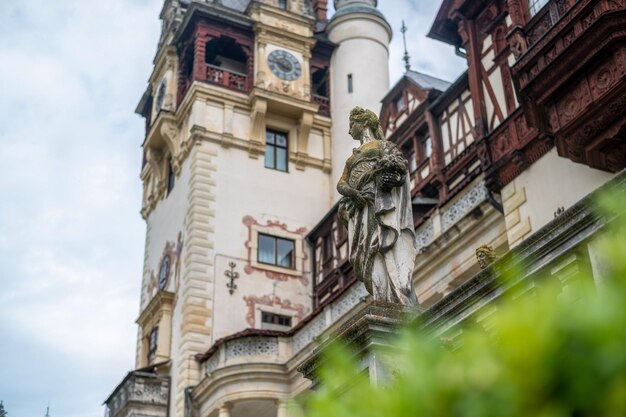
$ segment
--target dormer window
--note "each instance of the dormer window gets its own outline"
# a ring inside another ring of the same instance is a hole
[[[400,95],[395,101],[395,106],[396,112],[400,113],[406,109],[406,103],[403,95]]]
[[[538,13],[549,1],[550,0],[528,0],[528,3],[530,15],[532,17]]]

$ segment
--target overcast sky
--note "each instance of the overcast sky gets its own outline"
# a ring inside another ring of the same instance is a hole
[[[10,417],[43,416],[50,401],[52,417],[103,417],[102,402],[133,366],[145,227],[139,214],[141,189],[139,177],[143,121],[133,113],[150,73],[159,30],[158,14],[163,0],[0,0],[0,189],[2,193],[0,200],[0,396]],[[455,56],[452,47],[425,38],[440,1],[408,0],[381,0],[379,6],[394,29],[390,63],[392,84],[403,73],[402,40],[398,30],[404,17],[408,28],[408,42],[413,68],[452,81],[464,70],[465,62]]]

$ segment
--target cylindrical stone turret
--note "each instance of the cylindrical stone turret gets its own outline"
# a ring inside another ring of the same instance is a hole
[[[378,114],[380,110],[380,102],[389,89],[389,53],[388,48],[392,35],[392,29],[381,12],[376,8],[377,0],[334,0],[335,11],[327,27],[327,32],[330,40],[338,45],[331,58],[331,78],[332,140],[332,168],[333,188],[341,175],[346,160],[354,147],[359,146],[349,135],[349,111],[356,106],[368,108]],[[339,195],[334,188],[332,192],[334,201],[338,201]]]

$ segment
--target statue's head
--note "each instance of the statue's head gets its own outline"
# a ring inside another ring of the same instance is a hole
[[[496,256],[495,252],[491,246],[487,245],[480,245],[476,250],[476,255],[477,261],[482,270],[483,269],[487,268],[490,264],[496,260]]]
[[[349,134],[356,140],[361,140],[364,132],[369,129],[374,138],[378,140],[384,140],[382,128],[376,114],[370,110],[356,106],[350,113],[350,125]]]

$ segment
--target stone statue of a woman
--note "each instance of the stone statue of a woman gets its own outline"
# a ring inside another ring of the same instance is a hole
[[[416,254],[415,235],[412,211],[407,162],[395,145],[384,139],[378,118],[372,111],[356,107],[350,113],[350,135],[361,144],[348,159],[337,187],[338,192],[343,196],[339,203],[339,215],[341,220],[348,228],[350,257],[357,279],[361,280],[375,301],[389,302],[409,306],[418,306],[412,283],[412,276]]]

